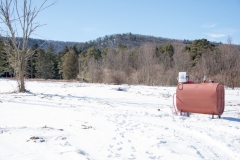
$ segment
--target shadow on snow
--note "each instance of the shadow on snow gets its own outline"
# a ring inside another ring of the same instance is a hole
[[[222,119],[225,119],[231,121],[240,122],[240,118],[226,117],[222,117]]]

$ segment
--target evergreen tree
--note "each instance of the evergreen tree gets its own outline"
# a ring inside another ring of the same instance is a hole
[[[94,47],[90,47],[92,48],[89,48],[86,54],[86,58],[85,56],[86,60],[88,60],[93,57],[94,57],[94,59],[98,61],[99,60],[101,59],[102,55],[101,56],[101,51],[98,49]]]
[[[56,57],[56,68],[57,74],[56,72],[57,78],[58,79],[62,79],[62,69],[63,59],[62,61],[63,57],[62,58],[61,54],[57,54]]]
[[[0,52],[0,75],[2,75],[6,72],[7,72],[9,67],[7,59],[7,57],[6,53],[5,53],[1,51]]]
[[[73,49],[76,55],[77,54],[78,56],[79,52],[77,48],[75,44],[71,49]]]
[[[199,60],[203,53],[207,51],[208,50],[212,51],[215,50],[215,45],[211,44],[207,39],[197,39],[199,40],[194,40],[192,44],[190,45],[185,47],[185,49],[189,54],[192,60],[192,66],[195,66],[198,60]]]
[[[69,52],[69,48],[67,46],[63,47],[65,48],[59,53],[63,56],[68,52]]]
[[[47,50],[49,52],[55,53],[54,47],[52,43],[50,43]]]
[[[31,49],[32,49],[33,52],[34,50],[34,54],[31,55],[27,62],[26,71],[25,76],[29,78],[35,78],[36,76],[36,65],[37,49],[39,48],[38,44],[34,44]]]
[[[9,76],[13,74],[13,69],[10,65],[9,60],[6,53],[4,52],[3,45],[4,45],[2,41],[0,41],[0,76],[4,74],[6,74],[3,76]]]
[[[119,52],[121,52],[127,49],[127,46],[122,44],[119,44],[117,48]]]
[[[0,75],[5,73],[7,62],[7,57],[6,53],[3,52],[3,44],[4,43],[0,42]]]
[[[58,60],[58,68],[57,66],[58,70],[58,74],[60,75],[60,79],[64,77],[62,77],[63,73],[63,66],[64,58],[66,53],[69,52],[69,49],[66,45],[65,48],[62,50],[57,58]]]
[[[63,62],[63,71],[62,69],[63,74],[63,78],[66,79],[75,79],[77,78],[78,70],[78,58],[74,50],[72,48],[70,51],[65,54]]]
[[[53,74],[52,78],[57,79],[61,78],[60,77],[58,65],[59,59],[58,60],[58,55],[57,55],[53,46],[51,42],[47,50],[47,51],[49,55],[49,57],[50,57],[53,64]]]
[[[53,54],[52,56],[53,64],[54,68],[53,66],[53,76],[54,74],[53,78],[56,79],[60,79],[59,68],[58,67],[59,59],[59,55]]]
[[[47,51],[46,53],[45,50],[41,49],[39,49],[37,50],[36,65],[35,63],[36,67],[36,77],[38,78],[49,79],[54,77],[54,65],[52,53]]]
[[[106,55],[107,55],[109,48],[104,48],[101,53],[101,54],[105,56]]]
[[[173,46],[169,43],[166,43],[168,44],[158,46],[157,48],[156,46],[155,54],[158,59],[159,63],[162,64],[163,64],[163,65],[165,69],[165,70],[170,68],[173,67],[173,60],[174,50]]]

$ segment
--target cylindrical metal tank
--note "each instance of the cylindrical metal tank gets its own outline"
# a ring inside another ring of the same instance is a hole
[[[178,84],[176,91],[176,101],[177,109],[182,112],[188,112],[195,113],[208,114],[217,115],[220,117],[224,111],[225,105],[225,94],[224,85],[220,83],[202,83],[198,84]]]

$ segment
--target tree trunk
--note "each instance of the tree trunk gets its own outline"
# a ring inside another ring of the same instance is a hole
[[[25,92],[26,91],[25,87],[24,76],[24,64],[23,63],[25,62],[21,61],[19,65],[19,70],[18,83],[19,87],[18,85],[19,88],[19,92]]]

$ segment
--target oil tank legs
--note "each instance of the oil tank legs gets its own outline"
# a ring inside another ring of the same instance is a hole
[[[212,115],[212,119],[214,119],[214,112]],[[221,117],[221,115],[218,115],[219,120]]]
[[[185,116],[190,117],[190,112],[182,112],[182,110],[180,110],[180,116]]]

